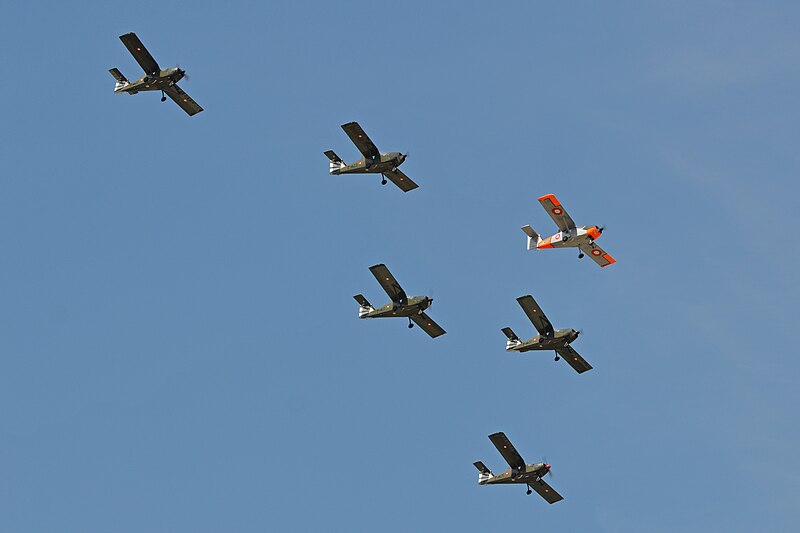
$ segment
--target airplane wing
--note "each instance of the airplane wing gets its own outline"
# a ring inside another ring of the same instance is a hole
[[[143,69],[146,74],[156,74],[161,70],[158,64],[139,39],[135,33],[132,32],[119,37],[126,47]]]
[[[389,271],[385,264],[379,264],[370,267],[370,270],[384,290],[385,290],[394,303],[405,304],[407,301],[407,295],[397,281]]]
[[[447,332],[426,314],[422,313],[423,314],[415,314],[410,317],[411,319],[432,338],[435,338],[446,333]]]
[[[489,436],[489,438],[509,465],[515,469],[525,468],[525,462],[503,432],[499,432]]]
[[[600,266],[605,267],[616,262],[616,260],[593,242],[592,244],[579,246],[581,251],[586,254]]]
[[[551,217],[558,227],[560,231],[569,231],[577,227],[571,218],[566,212],[554,194],[549,194],[539,198],[538,200]]]
[[[385,172],[384,174],[386,178],[387,178],[405,192],[412,190],[419,186],[414,182],[406,175],[398,169],[393,171]]]
[[[176,84],[174,86],[168,87],[164,90],[165,94],[178,104],[188,115],[192,116],[203,111],[203,108],[200,106],[186,93]]]
[[[345,132],[363,155],[367,158],[374,158],[379,157],[380,154],[377,148],[357,122],[351,122],[341,126]]]
[[[554,328],[531,295],[525,295],[516,299],[532,323],[540,334],[549,337],[554,335]]]
[[[562,348],[555,349],[556,351],[577,373],[582,373],[592,369],[593,367],[586,361],[570,346],[567,345]]]
[[[558,502],[564,498],[558,493],[543,480],[540,480],[529,485],[533,489],[549,503],[552,504]]]

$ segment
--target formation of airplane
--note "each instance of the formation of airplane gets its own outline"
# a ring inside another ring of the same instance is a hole
[[[559,228],[559,232],[545,239],[541,238],[539,234],[529,225],[521,227],[528,237],[527,242],[528,250],[540,250],[552,248],[579,248],[579,258],[583,258],[584,254],[588,254],[596,263],[602,267],[615,263],[615,259],[593,242],[602,235],[604,228],[599,226],[577,226],[558,200],[554,194],[541,196],[538,200]]]
[[[170,96],[190,117],[204,110],[176,84],[187,75],[179,66],[162,70],[134,32],[119,37],[144,71],[144,76],[131,83],[116,67],[109,70],[116,81],[114,92],[133,94],[146,91],[162,91],[162,103]],[[527,250],[541,250],[553,248],[579,248],[579,259],[588,254],[601,268],[615,263],[615,259],[595,243],[605,229],[599,226],[577,226],[553,193],[537,199],[558,227],[559,232],[544,239],[529,225],[521,227],[527,236]],[[348,122],[341,127],[364,157],[348,165],[332,149],[324,152],[330,161],[330,175],[351,174],[380,174],[384,185],[390,180],[405,193],[419,186],[399,169],[408,157],[408,153],[394,152],[380,152],[357,122]],[[424,312],[434,303],[430,296],[408,296],[384,264],[376,264],[369,269],[390,298],[390,302],[378,308],[373,307],[361,293],[353,297],[359,305],[358,319],[381,318],[407,318],[409,329],[416,324],[432,338],[446,334],[445,330]],[[571,346],[581,333],[571,328],[555,330],[531,294],[516,299],[538,332],[535,336],[523,342],[509,327],[501,328],[507,339],[506,350],[519,352],[551,350],[556,352],[555,360],[562,358],[579,374],[593,369]],[[528,495],[535,491],[551,504],[564,499],[542,479],[548,474],[552,475],[550,465],[545,462],[526,464],[503,432],[493,433],[489,438],[509,465],[509,469],[495,476],[480,460],[474,463],[479,472],[478,484],[482,485],[505,484],[526,484]]]
[[[591,366],[569,345],[578,338],[580,332],[570,328],[555,330],[537,303],[530,294],[516,299],[525,313],[540,334],[523,342],[509,327],[501,328],[507,338],[506,351],[512,351],[523,352],[535,350],[552,350],[556,351],[555,362],[562,356],[576,372],[581,373],[591,370]]]
[[[388,179],[405,192],[415,189],[419,186],[397,168],[408,158],[408,153],[393,152],[383,153],[379,151],[375,145],[357,122],[351,122],[341,126],[344,131],[362,154],[362,159],[347,165],[333,150],[328,150],[323,153],[330,159],[329,171],[331,175],[350,174],[380,174],[382,178],[382,184],[386,184]]]
[[[445,330],[429,317],[424,311],[432,305],[433,299],[428,296],[414,296],[409,298],[397,281],[384,264],[376,264],[369,269],[389,296],[392,302],[375,309],[361,293],[353,297],[359,304],[359,319],[404,317],[408,318],[408,328],[412,328],[415,323],[432,338],[445,334]]]
[[[527,486],[527,494],[530,495],[532,491],[535,491],[550,504],[560,501],[564,498],[557,492],[543,479],[546,474],[552,475],[550,465],[545,462],[540,463],[526,464],[523,459],[503,432],[493,433],[488,437],[508,464],[510,468],[499,474],[495,475],[488,469],[482,461],[477,461],[473,464],[479,470],[478,485],[513,484],[523,484]]]
[[[132,32],[119,37],[146,74],[134,82],[129,82],[125,76],[116,68],[108,70],[116,80],[114,92],[119,93],[135,94],[146,91],[162,91],[161,101],[165,102],[167,95],[180,106],[190,117],[204,110],[186,93],[176,83],[185,77],[186,72],[178,67],[162,70],[158,64],[142,43],[135,33]]]

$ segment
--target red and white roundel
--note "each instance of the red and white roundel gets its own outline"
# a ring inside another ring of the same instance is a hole
[[[596,249],[591,251],[592,255],[597,256],[599,256],[603,253],[599,250]]]
[[[551,211],[552,213],[556,215],[559,215],[563,214],[563,210],[562,209],[558,207],[554,207]]]

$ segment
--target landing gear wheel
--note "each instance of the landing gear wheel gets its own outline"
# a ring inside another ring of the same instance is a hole
[[[559,355],[556,355],[554,359],[554,361],[559,361],[560,359]]]
[[[382,185],[386,185],[387,184],[387,180],[386,180],[385,176],[382,175],[382,179],[381,183]]]
[[[532,493],[532,489],[528,486],[526,493],[528,495],[530,495]]]
[[[579,253],[578,258],[581,259],[585,256],[584,255],[581,251],[581,253]]]
[[[167,98],[166,97],[164,94],[163,90],[162,93],[161,102],[165,102]]]
[[[408,327],[409,329],[413,328],[414,324],[412,322],[410,318],[409,319]]]

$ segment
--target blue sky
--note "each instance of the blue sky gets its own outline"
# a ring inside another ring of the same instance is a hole
[[[90,3],[81,4],[10,3],[0,21],[4,83],[0,132],[0,269],[3,273],[0,347],[0,531],[483,531],[516,526],[551,531],[787,531],[800,521],[795,320],[798,211],[798,7],[791,3],[706,2],[618,3],[355,3]],[[603,271],[569,251],[527,253],[521,225],[555,231],[535,198],[556,193],[577,223],[607,225],[601,243],[619,262]],[[156,94],[114,95],[109,68],[116,66],[132,80],[141,72],[117,36],[135,30],[163,67],[180,64],[193,78],[181,84],[206,111],[192,119]],[[505,354],[502,326],[534,335],[514,298],[531,292],[556,326],[585,330],[575,347],[596,369],[580,376],[547,354]],[[362,293],[375,304],[385,299],[367,267],[384,261],[410,294],[435,293],[431,314],[449,333],[434,341],[400,321],[359,321],[352,295]],[[338,125],[357,119],[381,149],[412,152],[403,168],[421,187],[407,195],[370,177],[329,177],[324,150],[332,149],[349,162],[358,154]],[[518,487],[478,487],[475,459],[500,472],[504,462],[485,436],[504,430],[528,462],[548,458],[564,501],[550,507]]]

